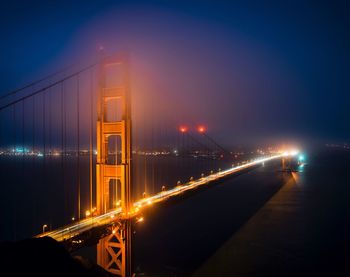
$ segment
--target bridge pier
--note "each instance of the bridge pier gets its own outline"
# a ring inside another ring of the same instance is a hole
[[[286,160],[284,156],[281,161],[282,165],[282,171],[285,171],[286,169]]]
[[[97,263],[102,267],[109,272],[118,276],[132,276],[133,272],[131,255],[126,259],[128,253],[132,254],[131,253],[132,239],[132,225],[131,220],[125,220],[116,222],[116,224],[111,227],[110,234],[99,241],[97,248]]]
[[[292,169],[292,161],[293,157],[289,156],[285,156],[287,157],[282,157],[281,161],[282,165],[282,171],[286,172],[290,172]]]

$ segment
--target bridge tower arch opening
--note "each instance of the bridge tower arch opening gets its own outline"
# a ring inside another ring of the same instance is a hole
[[[101,239],[97,246],[97,260],[98,264],[111,273],[119,276],[131,276],[132,272],[131,257],[131,223],[127,218],[132,205],[131,200],[131,157],[132,153],[131,138],[131,104],[128,77],[128,59],[126,55],[116,55],[102,59],[99,70],[97,114],[97,153],[96,176],[96,206],[98,214],[104,214],[113,209],[120,208],[122,211],[122,218],[115,222],[111,228],[109,235]],[[112,144],[117,146],[113,149]],[[113,143],[110,142],[115,138]]]

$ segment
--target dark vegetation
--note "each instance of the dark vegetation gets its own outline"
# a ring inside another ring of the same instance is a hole
[[[110,276],[107,272],[97,265],[80,257],[72,257],[68,251],[59,243],[53,239],[48,237],[23,240],[16,242],[4,242],[0,243],[0,276],[84,276],[89,277],[106,276]]]

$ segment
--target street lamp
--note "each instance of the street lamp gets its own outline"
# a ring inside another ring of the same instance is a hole
[[[42,227],[42,232],[45,233],[45,229],[49,226],[46,224],[45,223]]]
[[[141,217],[136,218],[136,223],[140,223],[144,221],[144,217],[141,216]]]

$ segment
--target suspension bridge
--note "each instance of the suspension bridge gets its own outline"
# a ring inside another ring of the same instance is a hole
[[[235,174],[275,160],[281,160],[284,167],[288,161],[297,154],[296,150],[279,152],[273,149],[245,155],[227,150],[208,134],[204,126],[199,126],[197,132],[191,134],[186,125],[163,124],[163,129],[156,131],[154,126],[149,127],[141,120],[134,125],[129,79],[129,63],[127,55],[118,54],[102,58],[98,61],[82,68],[70,67],[2,96],[0,104],[1,133],[0,140],[0,159],[6,162],[3,170],[7,175],[6,182],[15,198],[34,198],[34,200],[23,199],[25,206],[35,206],[31,209],[31,215],[36,217],[42,227],[42,232],[34,228],[33,234],[37,237],[49,236],[63,243],[72,250],[82,247],[91,240],[98,240],[97,251],[97,263],[111,273],[120,276],[131,276],[133,272],[132,259],[132,222],[143,222],[142,212],[148,207]],[[14,213],[16,218],[20,217],[21,200],[14,200]],[[19,184],[33,184],[22,189]],[[181,171],[180,177],[175,174],[177,170]],[[163,168],[157,173],[158,166]],[[11,167],[11,162],[17,165]]]

